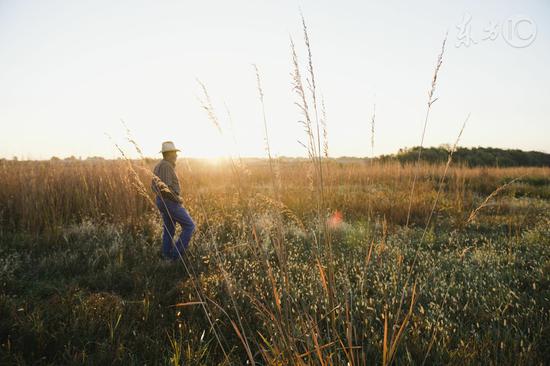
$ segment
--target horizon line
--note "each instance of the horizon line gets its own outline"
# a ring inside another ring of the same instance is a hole
[[[63,157],[52,155],[46,158],[25,158],[15,155],[10,156],[12,157],[0,156],[0,160],[11,161],[47,161],[59,159],[60,160],[104,160],[125,160],[124,156],[120,155],[116,157],[110,157],[103,155],[96,155],[78,156],[72,155]],[[201,160],[222,160],[235,158],[236,159],[246,159],[267,160],[270,158],[266,156],[241,155],[233,156],[222,155],[224,156],[203,156],[191,155],[187,156],[182,154],[178,158]],[[419,145],[409,147],[404,147],[393,153],[385,154],[379,154],[374,156],[358,155],[323,156],[324,159],[377,159],[383,157],[387,157],[396,156],[400,150],[408,150],[420,147]],[[472,147],[457,146],[456,149],[473,149],[480,148],[487,149],[510,150],[512,151],[517,150],[528,153],[533,152],[546,154],[550,154],[548,150],[526,150],[518,148],[503,148],[487,146],[470,146]],[[271,157],[274,159],[298,159],[309,160],[308,156],[286,155]],[[137,160],[146,159],[155,160],[162,159],[162,156],[159,157],[147,156],[141,157],[132,157],[127,160]],[[445,144],[437,146],[422,147],[423,150],[435,148],[443,148]]]

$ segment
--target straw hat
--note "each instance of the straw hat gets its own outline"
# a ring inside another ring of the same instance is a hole
[[[177,149],[172,141],[166,141],[162,143],[162,148],[160,152],[162,153],[172,151],[180,151],[182,150]]]

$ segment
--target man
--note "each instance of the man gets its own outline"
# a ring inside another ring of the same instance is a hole
[[[154,173],[152,181],[152,189],[157,194],[156,199],[156,204],[162,216],[164,225],[163,236],[162,254],[166,259],[177,260],[187,248],[192,235],[195,228],[195,224],[187,211],[182,205],[183,201],[180,195],[180,188],[178,179],[175,170],[178,150],[172,141],[167,141],[162,143],[162,150],[163,158],[154,168]],[[175,223],[181,224],[182,232],[179,238],[175,240],[174,236],[176,228]]]

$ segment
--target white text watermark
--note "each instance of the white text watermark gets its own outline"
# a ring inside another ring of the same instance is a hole
[[[472,31],[472,16],[468,13],[464,13],[461,21],[456,26],[457,31],[456,38],[455,47],[469,47],[478,43],[488,41],[495,41],[500,37],[510,46],[516,48],[523,48],[527,47],[533,43],[537,34],[537,26],[532,18],[522,15],[517,15],[511,16],[503,21],[495,21],[491,20],[484,25],[481,35]]]

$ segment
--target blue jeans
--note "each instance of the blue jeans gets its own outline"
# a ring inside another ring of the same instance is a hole
[[[186,209],[179,203],[156,196],[156,204],[162,216],[164,225],[163,236],[162,253],[165,258],[176,260],[179,258],[178,252],[183,255],[183,252],[187,249],[190,240],[195,228],[195,224]],[[178,239],[174,238],[176,227],[176,223],[180,224],[182,228],[182,233]],[[175,247],[172,243],[173,238],[175,243]]]

